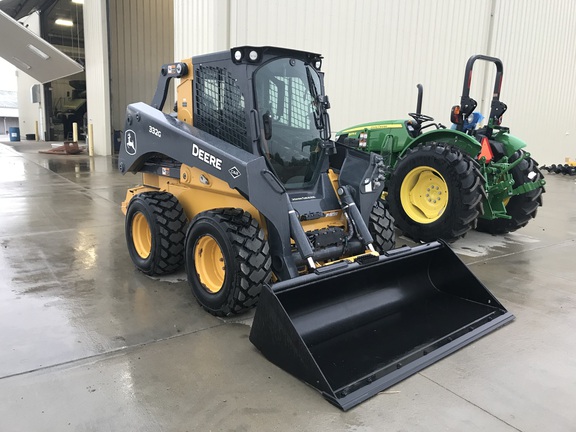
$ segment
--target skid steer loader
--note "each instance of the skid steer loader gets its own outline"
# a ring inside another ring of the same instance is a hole
[[[120,172],[142,173],[142,185],[129,189],[122,208],[126,216],[126,239],[130,255],[137,268],[149,275],[172,272],[184,263],[193,294],[204,309],[218,317],[242,312],[258,303],[249,339],[267,359],[319,390],[326,399],[345,410],[514,319],[443,242],[394,249],[393,219],[378,198],[383,190],[381,155],[362,152],[330,140],[329,102],[324,89],[320,54],[270,47],[240,47],[163,66],[152,105],[140,102],[129,105],[119,163]],[[162,113],[170,79],[180,78],[175,113]]]

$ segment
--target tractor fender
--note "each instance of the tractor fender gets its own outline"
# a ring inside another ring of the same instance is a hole
[[[526,142],[519,138],[515,136],[508,133],[502,132],[504,133],[497,133],[492,139],[503,144],[504,148],[505,156],[510,157],[519,150],[527,146]]]
[[[422,134],[412,141],[402,152],[402,154],[406,153],[409,149],[417,146],[418,144],[428,142],[442,142],[457,147],[469,155],[474,158],[478,155],[481,149],[481,144],[474,138],[462,132],[450,129],[439,129],[437,130],[433,130]]]

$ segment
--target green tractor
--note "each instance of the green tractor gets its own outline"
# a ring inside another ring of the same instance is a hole
[[[482,55],[471,56],[467,63],[460,105],[453,106],[451,113],[452,129],[448,129],[431,117],[421,113],[423,88],[418,84],[418,99],[416,113],[409,113],[410,120],[390,120],[362,124],[347,128],[337,133],[338,142],[381,154],[388,168],[385,197],[391,213],[395,219],[397,227],[414,240],[426,242],[440,238],[450,242],[462,237],[471,229],[496,234],[508,233],[523,227],[535,216],[542,201],[545,181],[535,162],[525,150],[525,142],[509,133],[509,128],[500,125],[507,106],[499,100],[503,71],[502,60]],[[477,102],[469,96],[473,66],[477,59],[495,63],[496,75],[490,114],[486,126],[477,128],[482,116],[476,112]]]

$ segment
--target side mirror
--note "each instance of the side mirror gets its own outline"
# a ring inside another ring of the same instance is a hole
[[[272,136],[272,116],[268,110],[267,112],[263,114],[263,120],[264,136],[266,140],[270,140]]]

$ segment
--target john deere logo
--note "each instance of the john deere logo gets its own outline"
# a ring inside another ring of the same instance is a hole
[[[136,136],[135,132],[131,130],[127,130],[125,133],[125,148],[126,152],[130,155],[135,155],[137,150],[137,145]]]

